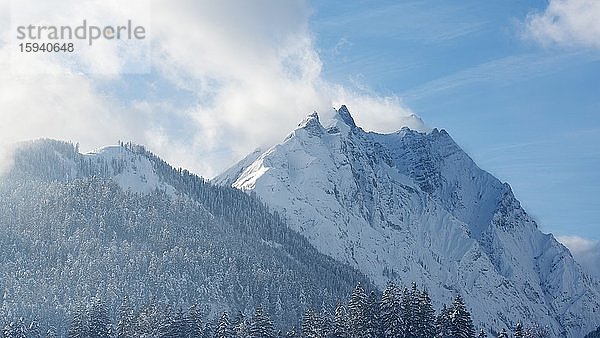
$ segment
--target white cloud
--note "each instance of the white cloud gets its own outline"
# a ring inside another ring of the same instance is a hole
[[[395,96],[378,96],[375,94],[363,94],[352,91],[342,87],[336,87],[336,93],[331,96],[335,98],[333,102],[335,106],[346,105],[352,114],[357,124],[367,131],[393,132],[398,130],[398,126],[406,126],[414,130],[425,132],[430,130],[419,117],[414,114],[410,109],[404,105],[399,97]]]
[[[543,13],[533,13],[528,16],[525,29],[525,35],[544,44],[554,44],[566,46],[581,46],[595,48],[600,48],[600,1],[594,0],[551,0]]]
[[[593,275],[600,278],[600,241],[585,238],[578,236],[558,236],[557,239],[569,249],[578,263],[585,269]]]
[[[114,131],[121,128],[120,109],[115,105],[110,105],[107,100],[99,96],[86,78],[78,74],[53,74],[21,75],[17,76],[8,72],[1,72],[0,77],[0,105],[2,109],[0,116],[0,131],[3,143],[10,143],[30,139],[43,137],[64,138],[71,140],[79,140],[90,145],[100,142],[106,142],[109,137],[114,135]],[[43,62],[36,63],[29,62],[21,67],[40,67],[47,73],[61,67],[56,64]],[[0,58],[0,65],[2,69],[6,67],[5,59]],[[63,73],[59,69],[56,73]]]
[[[52,26],[58,28],[58,32],[62,32],[61,26],[69,26],[76,35],[81,26],[87,37],[83,40],[77,39],[69,41],[74,43],[75,53],[42,53],[44,59],[67,65],[63,70],[80,71],[89,75],[106,78],[115,78],[124,73],[145,73],[150,71],[150,40],[151,36],[150,13],[150,0],[141,0],[129,2],[125,2],[118,0],[89,0],[84,3],[76,0],[60,0],[40,2],[35,0],[10,0],[9,30],[8,40],[11,47],[8,51],[13,57],[12,61],[17,64],[12,66],[11,72],[25,73],[40,72],[26,68],[19,68],[18,63],[23,64],[22,60],[40,59],[39,53],[21,53],[17,47],[19,43],[26,42],[58,42],[47,37],[49,30],[32,29],[36,39],[19,40],[16,33],[19,26],[23,26],[25,33],[29,32],[27,25],[48,27]],[[95,26],[98,30],[108,26],[115,28],[119,26],[127,26],[130,22],[132,29],[138,26],[143,27],[146,31],[147,38],[142,40],[134,39],[128,39],[128,32],[124,31],[120,40],[95,39],[90,43],[90,27]],[[36,36],[41,32],[42,38]]]
[[[160,81],[193,96],[187,105],[178,104],[181,97],[160,96],[148,99],[131,95],[127,97],[112,97],[98,88],[121,82],[131,56],[116,48],[89,49],[77,55],[74,66],[67,60],[32,55],[11,60],[9,56],[14,44],[6,44],[0,52],[0,106],[2,110],[0,117],[0,143],[39,137],[49,137],[79,141],[85,150],[120,140],[132,140],[146,145],[168,161],[210,177],[257,146],[278,141],[306,115],[314,110],[327,110],[334,104],[346,103],[350,109],[356,111],[356,121],[367,129],[390,131],[415,122],[413,118],[405,118],[411,113],[397,98],[357,92],[323,81],[321,74],[322,63],[314,45],[313,37],[308,25],[311,10],[305,1],[206,1],[176,0],[152,2],[150,30],[151,34],[153,73],[150,81]],[[63,4],[59,8],[70,8],[68,20],[78,22],[84,14],[91,21],[117,23],[127,19],[138,20],[137,12],[143,13],[128,2],[92,1],[85,6],[74,6],[73,0],[47,1],[50,10],[55,3]],[[53,22],[62,22],[61,11],[54,11]],[[2,6],[8,0],[0,0]]]

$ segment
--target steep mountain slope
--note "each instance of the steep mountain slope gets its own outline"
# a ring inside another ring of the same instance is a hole
[[[367,133],[357,126],[346,107],[342,106],[327,123],[322,123],[316,113],[312,114],[281,143],[267,150],[253,162],[243,161],[215,179],[217,183],[253,192],[285,218],[289,226],[306,236],[321,252],[360,269],[381,287],[390,279],[406,283],[415,281],[429,289],[435,299],[447,299],[457,292],[462,293],[473,312],[477,325],[497,328],[512,327],[518,322],[546,324],[555,336],[579,337],[600,323],[600,288],[598,282],[585,275],[573,260],[569,252],[551,236],[541,233],[513,195],[510,187],[479,168],[454,142],[446,132],[435,129],[428,133],[421,133],[405,128],[393,134]]]
[[[136,307],[150,303],[186,307],[196,303],[213,312],[229,309],[231,314],[239,310],[248,314],[261,303],[279,325],[292,326],[307,307],[333,306],[338,300],[347,297],[357,282],[367,280],[360,273],[320,253],[301,236],[292,231],[255,198],[233,188],[217,187],[183,170],[176,170],[139,146],[121,146],[104,148],[83,156],[72,144],[45,140],[21,145],[14,155],[14,167],[0,179],[0,285],[3,295],[0,305],[0,318],[10,321],[19,317],[38,318],[46,325],[54,325],[63,334],[69,322],[70,312],[93,297],[101,297],[113,309],[126,295]]]

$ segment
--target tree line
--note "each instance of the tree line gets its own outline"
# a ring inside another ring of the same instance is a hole
[[[253,313],[247,315],[239,311],[232,315],[227,311],[211,314],[209,308],[194,305],[185,310],[151,304],[136,311],[126,296],[113,314],[101,299],[94,299],[73,311],[68,331],[62,334],[70,338],[114,338],[137,337],[182,338],[390,338],[465,338],[488,337],[488,327],[476,331],[471,315],[461,296],[457,295],[451,303],[444,305],[437,314],[426,290],[419,290],[414,282],[410,288],[401,288],[391,282],[380,296],[374,291],[369,292],[359,283],[351,294],[348,301],[337,305],[333,311],[323,308],[306,310],[296,326],[286,329],[276,327],[264,306],[257,306]],[[20,338],[59,337],[59,333],[52,326],[43,335],[36,321],[26,323],[22,318],[5,326],[3,330],[3,337]],[[510,332],[503,328],[497,332],[490,330],[490,337],[508,338],[535,337],[549,337],[548,332],[537,328],[526,329],[519,322]]]

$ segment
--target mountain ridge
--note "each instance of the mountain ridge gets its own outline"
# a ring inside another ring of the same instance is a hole
[[[462,292],[474,311],[474,318],[482,324],[512,327],[522,318],[529,318],[549,326],[554,335],[572,337],[585,334],[600,320],[599,282],[586,275],[573,259],[569,251],[551,236],[540,232],[535,221],[525,212],[509,186],[481,169],[452,139],[446,131],[436,129],[423,133],[406,128],[391,134],[368,133],[357,126],[345,106],[334,112],[333,120],[322,124],[317,113],[310,115],[280,143],[262,153],[251,163],[246,162],[236,165],[214,179],[216,183],[254,192],[266,203],[280,213],[290,227],[304,235],[321,251],[364,272],[380,287],[389,279],[408,279],[423,284],[443,299],[453,292]]]

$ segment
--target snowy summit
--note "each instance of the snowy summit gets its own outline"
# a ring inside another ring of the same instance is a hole
[[[517,323],[546,325],[554,336],[582,337],[600,321],[600,283],[585,274],[573,259],[569,251],[552,237],[539,231],[536,223],[521,206],[509,186],[478,167],[443,129],[420,132],[406,128],[391,134],[367,132],[357,126],[347,108],[343,105],[327,123],[322,123],[317,113],[311,114],[279,144],[261,153],[256,152],[214,179],[216,183],[254,192],[285,219],[290,227],[306,237],[320,251],[363,272],[382,288],[391,280],[404,286],[414,281],[429,291],[433,299],[445,302],[460,293],[472,311],[476,323],[489,326],[512,328]]]

